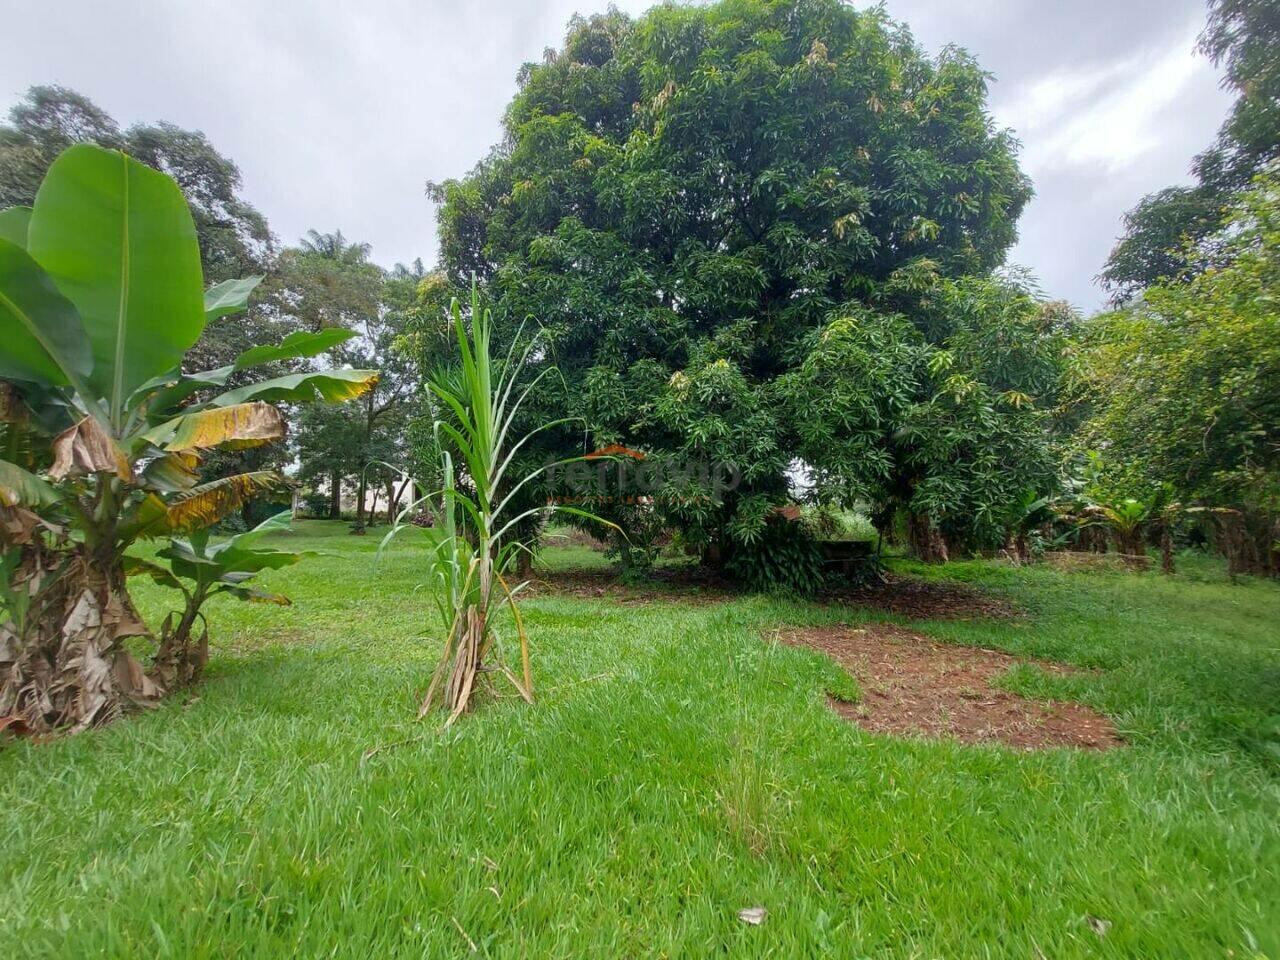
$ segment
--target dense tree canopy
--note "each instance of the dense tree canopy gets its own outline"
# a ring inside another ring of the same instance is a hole
[[[1280,8],[1271,0],[1210,0],[1208,21],[1199,43],[1199,49],[1224,71],[1223,85],[1237,93],[1237,99],[1214,144],[1196,159],[1195,172],[1203,183],[1222,192],[1247,188],[1255,174],[1280,158]]]
[[[1214,261],[1187,282],[1150,287],[1141,304],[1094,318],[1082,328],[1072,364],[1073,394],[1089,410],[1076,441],[1081,448],[1100,449],[1107,467],[1104,480],[1122,495],[1141,496],[1164,484],[1184,501],[1227,506],[1274,516],[1280,509],[1280,280],[1280,183],[1275,175],[1263,178],[1234,206],[1214,250]]]
[[[265,271],[273,242],[265,217],[240,196],[242,182],[239,168],[213,146],[203,132],[184,130],[172,123],[138,124],[122,132],[115,121],[87,97],[60,86],[35,86],[11,109],[8,126],[0,126],[0,206],[30,206],[46,170],[62,150],[75,143],[88,142],[120,150],[172,177],[183,191],[195,220],[204,274],[212,282]]]
[[[659,6],[635,22],[617,12],[572,22],[563,48],[521,71],[521,89],[505,114],[506,140],[466,178],[431,187],[441,206],[442,261],[455,285],[478,276],[511,326],[530,315],[549,328],[552,358],[566,377],[542,392],[546,409],[584,417],[594,446],[617,441],[648,451],[652,461],[728,463],[741,473],[742,485],[719,501],[704,483],[681,474],[673,512],[693,542],[730,547],[757,539],[787,492],[787,472],[799,458],[816,473],[822,496],[923,510],[967,538],[1022,485],[1043,483],[1038,401],[1048,382],[1037,305],[1015,282],[990,278],[1015,238],[1015,222],[1031,194],[1009,134],[995,127],[986,110],[986,76],[969,55],[952,47],[931,59],[879,9],[860,13],[836,0],[726,0],[708,7]],[[1007,476],[1003,457],[1012,449],[1034,466]],[[582,446],[582,430],[560,435],[561,447]],[[1005,358],[1006,337],[1021,345]]]

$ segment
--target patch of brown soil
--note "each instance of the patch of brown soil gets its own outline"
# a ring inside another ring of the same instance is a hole
[[[1021,611],[1009,601],[964,584],[926,580],[886,573],[883,580],[860,586],[831,591],[831,599],[855,605],[866,606],[905,616],[910,619],[940,619],[963,620],[990,618],[1011,618],[1021,615]]]
[[[834,710],[865,729],[890,734],[953,738],[964,743],[998,742],[1021,748],[1073,747],[1103,750],[1123,744],[1109,719],[1079,703],[1031,700],[992,686],[991,681],[1019,663],[1032,663],[1051,673],[1066,674],[1076,672],[1066,665],[1017,657],[997,651],[937,643],[915,632],[883,623],[860,628],[846,627],[785,630],[779,637],[784,642],[807,646],[829,655],[857,678],[863,695],[857,705],[830,700]]]

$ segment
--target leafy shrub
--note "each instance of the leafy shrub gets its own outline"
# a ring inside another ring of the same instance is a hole
[[[737,544],[725,564],[728,573],[754,591],[805,597],[814,596],[826,583],[821,548],[803,524],[772,518],[765,526],[763,535],[749,544]]]

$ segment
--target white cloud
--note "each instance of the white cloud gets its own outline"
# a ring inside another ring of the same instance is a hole
[[[1194,28],[1162,48],[1142,51],[1121,61],[1083,69],[1060,69],[1033,81],[1011,102],[994,108],[998,120],[1016,130],[1024,144],[1023,163],[1032,175],[1073,168],[1090,168],[1112,173],[1140,162],[1167,142],[1164,111],[1184,96],[1193,84],[1213,83],[1214,72],[1206,60],[1193,52],[1195,33]]]

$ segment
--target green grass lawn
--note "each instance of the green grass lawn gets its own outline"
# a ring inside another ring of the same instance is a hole
[[[206,681],[188,697],[101,730],[41,745],[12,741],[0,751],[0,957],[437,957],[471,955],[590,958],[680,956],[1280,958],[1280,771],[1266,741],[1267,717],[1280,711],[1280,587],[1260,582],[1229,583],[1206,561],[1177,577],[1023,569],[976,561],[920,573],[966,579],[1006,596],[1029,612],[1023,620],[922,624],[931,635],[1100,669],[1067,677],[1020,667],[1008,681],[1021,693],[1076,698],[1108,713],[1130,745],[1112,752],[1021,751],[869,736],[832,714],[823,690],[851,686],[828,660],[766,639],[778,625],[893,619],[874,611],[745,597],[722,605],[533,597],[526,604],[539,702],[493,701],[446,733],[413,719],[437,649],[412,538],[375,563],[378,536],[347,537],[344,525],[307,522],[285,540],[330,553],[264,576],[265,585],[293,596],[290,609],[216,601],[209,606],[214,650]],[[145,613],[158,618],[168,598],[157,586],[136,586]],[[759,904],[770,911],[761,927],[742,924],[736,912]]]

